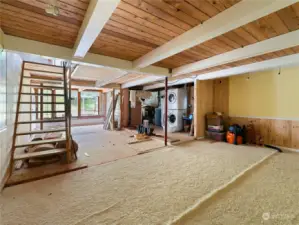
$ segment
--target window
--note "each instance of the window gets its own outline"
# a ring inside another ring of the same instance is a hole
[[[55,111],[64,111],[65,109],[64,104],[54,104],[55,110]],[[66,102],[64,100],[64,96],[56,96],[55,98],[55,102],[58,103],[62,103]],[[60,112],[58,113],[56,113],[56,118],[63,117],[65,116],[65,113],[63,112],[62,113]],[[64,94],[64,90],[56,90],[56,94],[60,95],[63,94]]]
[[[87,92],[81,92],[81,116],[90,116],[97,115],[99,114],[98,109],[98,102],[99,92],[89,92],[85,91]]]
[[[86,91],[78,92],[78,90],[71,90],[71,117],[90,116],[94,116],[105,115],[105,107],[100,107],[99,104],[105,106],[105,99],[103,94],[97,91]],[[56,104],[59,103],[64,103],[64,96],[54,96],[57,95],[63,95],[65,91],[61,90],[50,90],[44,89],[43,92],[45,94],[43,97],[39,96],[34,96],[33,103],[35,102],[35,97],[38,97],[40,103],[42,97],[43,99],[43,111],[48,111],[48,113],[43,113],[43,118],[47,118],[51,119],[65,117],[65,112],[60,112],[65,110],[65,104]],[[38,108],[38,111],[41,111],[41,104],[37,104]],[[36,107],[32,107],[32,112],[34,113]],[[53,113],[53,111],[61,111],[59,112]],[[42,116],[39,112],[38,117]],[[37,93],[41,93],[39,89]],[[99,107],[101,110],[99,113]],[[50,103],[54,102],[54,104]],[[80,102],[79,100],[80,97]]]
[[[51,118],[52,116],[51,112],[49,113],[49,111],[53,111],[52,110],[52,96],[48,94],[51,94],[52,93],[51,90],[48,90],[44,89],[42,93],[47,95],[43,96],[43,111],[48,111],[48,112],[43,114],[43,118]]]
[[[105,97],[103,93],[99,93],[99,100],[100,108],[99,115],[104,116],[106,115],[105,108],[106,101]]]
[[[72,90],[71,93],[71,113],[72,117],[77,117],[78,115],[78,91],[76,90]]]

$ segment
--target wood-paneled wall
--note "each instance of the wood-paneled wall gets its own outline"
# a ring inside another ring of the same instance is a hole
[[[225,79],[220,79],[201,81],[196,81],[194,85],[194,100],[195,104],[194,111],[194,137],[201,137],[205,136],[205,114],[209,112],[222,112],[224,115],[225,123],[226,127],[231,124],[238,124],[241,126],[251,124],[254,126],[256,134],[261,136],[265,144],[267,144],[295,149],[299,149],[299,121],[289,120],[256,118],[240,117],[229,117],[229,78],[223,78]]]
[[[299,149],[299,121],[290,120],[272,119],[257,118],[241,117],[229,117],[229,78],[222,79],[217,79],[213,80],[213,110],[216,112],[223,112],[225,120],[225,125],[238,124],[241,126],[251,124],[253,124],[256,133],[262,137],[264,143],[267,144],[290,148]]]
[[[296,149],[299,149],[299,121],[271,119],[254,118],[236,117],[229,117],[228,121],[230,125],[231,124],[238,124],[241,126],[251,124],[253,124],[256,133],[262,137],[264,143],[267,144]]]

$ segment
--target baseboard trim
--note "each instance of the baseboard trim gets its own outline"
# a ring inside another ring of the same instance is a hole
[[[280,120],[295,121],[299,121],[299,118],[291,118],[275,117],[265,117],[249,116],[242,116],[230,115],[227,117],[234,118],[241,118],[256,119],[263,119],[276,120]]]
[[[5,185],[7,182],[10,176],[9,171],[9,165],[6,169],[5,175],[4,176],[0,183],[0,194],[2,192],[5,186]]]

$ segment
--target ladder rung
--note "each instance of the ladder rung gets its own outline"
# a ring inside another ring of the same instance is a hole
[[[61,74],[62,76],[63,72],[57,72],[53,71],[41,70],[30,69],[24,68],[24,70],[29,71],[35,72],[46,73],[57,74]]]
[[[52,149],[44,151],[30,153],[18,154],[14,156],[14,160],[21,160],[33,158],[42,157],[53,155],[55,155],[62,154],[66,152],[66,149]]]
[[[20,111],[19,113],[27,114],[28,113],[34,113],[32,114],[37,113],[64,113],[67,111],[63,110],[61,111]]]
[[[55,129],[43,130],[39,130],[24,132],[17,133],[16,135],[21,136],[21,135],[25,135],[40,134],[47,133],[60,132],[64,132],[67,130],[64,128],[58,128],[60,129]]]
[[[41,63],[28,61],[24,61],[25,66],[27,65],[25,64],[37,65],[41,65],[50,67],[59,68],[63,69],[63,66],[52,65],[52,64]]]
[[[65,122],[66,119],[53,119],[49,120],[42,120],[26,121],[21,121],[17,123],[19,124],[25,124],[40,123],[44,123],[59,122]]]
[[[57,78],[49,77],[44,76],[46,77],[34,77],[28,76],[24,76],[22,77],[27,79],[42,80],[54,81],[58,81],[62,82],[63,80],[62,79],[58,77]]]
[[[42,104],[66,104],[63,102],[44,102]],[[20,104],[40,104],[42,103],[40,102],[20,102]]]
[[[34,95],[43,96],[52,96],[57,97],[55,96],[60,96],[64,97],[64,94],[48,94],[34,93],[23,93],[22,91],[21,95],[29,95],[36,96]]]
[[[32,87],[46,89],[64,89],[64,87],[58,86],[44,86],[29,84],[23,84],[23,86]]]
[[[17,148],[29,146],[38,145],[47,144],[59,142],[66,141],[66,139],[64,138],[60,138],[58,139],[50,139],[46,140],[34,141],[28,143],[16,145],[15,148]]]

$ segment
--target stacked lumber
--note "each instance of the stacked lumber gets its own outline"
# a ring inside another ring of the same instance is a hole
[[[113,112],[115,112],[115,110],[119,96],[119,94],[117,94],[115,98],[115,101],[112,97],[111,103],[110,101],[109,107],[106,118],[103,128],[106,130],[111,129],[115,126],[114,125],[112,119],[114,117]],[[114,101],[114,103],[112,102]]]

